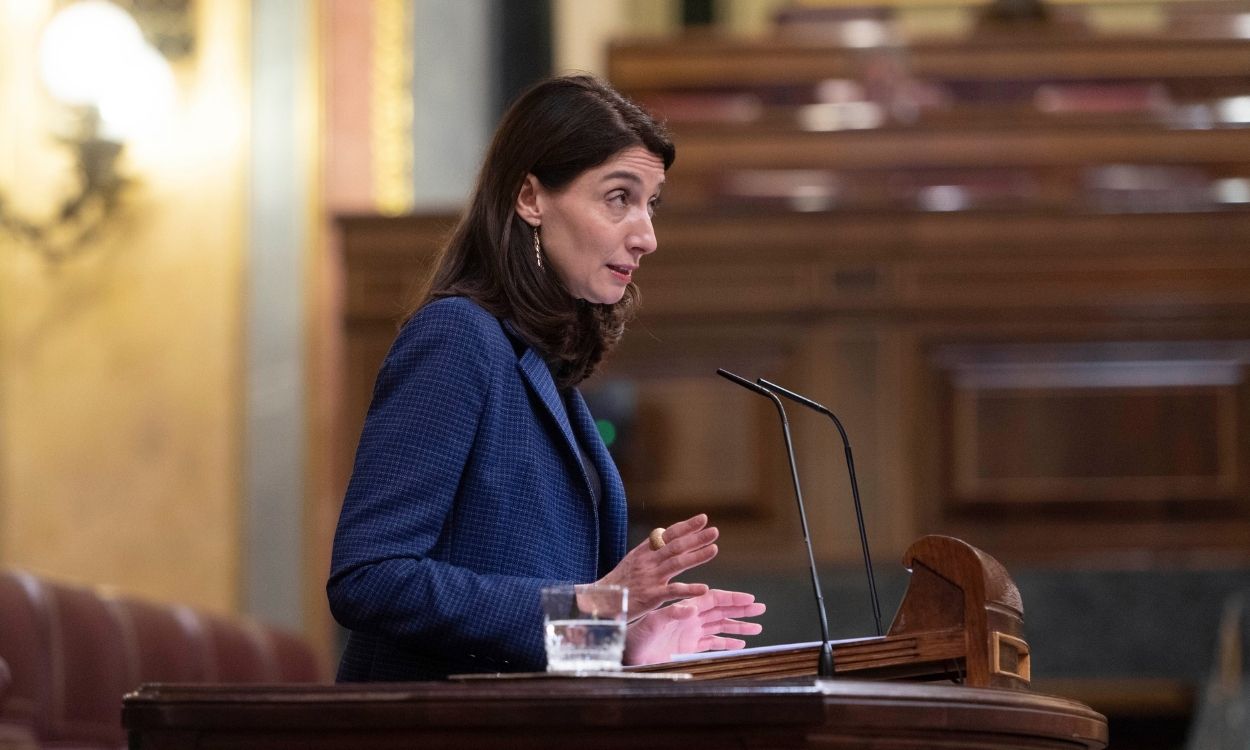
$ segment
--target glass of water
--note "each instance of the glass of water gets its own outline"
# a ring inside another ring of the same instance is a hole
[[[577,672],[620,671],[622,664],[627,618],[628,590],[623,586],[592,584],[560,585],[543,588],[541,594],[545,628],[545,643],[549,672]]]

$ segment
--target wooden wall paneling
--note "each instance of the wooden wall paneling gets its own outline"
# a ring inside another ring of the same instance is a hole
[[[909,540],[936,527],[925,524],[922,472],[919,467],[918,447],[930,448],[935,440],[935,426],[926,420],[917,376],[923,372],[916,332],[911,326],[894,324],[882,330],[879,348],[880,371],[877,384],[882,395],[876,416],[879,427],[877,445],[881,457],[876,481],[880,489],[881,511],[888,519],[884,532],[877,537],[889,552],[907,548]]]
[[[1178,307],[1233,305],[1243,302],[1246,288],[1250,283],[1250,259],[1244,252],[1214,253],[1201,248],[1180,248],[1174,255],[1147,254],[1112,257],[1058,257],[1044,250],[1021,257],[972,257],[909,261],[899,264],[899,296],[904,302],[928,309],[956,309],[972,307],[990,307],[1002,310],[1060,308],[1140,309],[1168,304]]]
[[[669,314],[700,314],[709,310],[731,306],[738,315],[785,312],[791,309],[796,300],[806,300],[810,305],[814,295],[806,265],[775,263],[763,258],[735,258],[727,253],[718,263],[684,263],[680,261],[653,267],[648,263],[644,303],[648,309],[657,309]],[[696,273],[701,281],[691,285],[690,278]]]
[[[783,384],[807,394],[837,413],[852,445],[864,516],[874,557],[894,560],[915,537],[907,485],[902,479],[908,474],[900,427],[906,419],[895,359],[901,338],[897,327],[876,321],[831,320],[814,324],[807,335],[797,383]],[[819,557],[829,564],[858,566],[861,550],[842,442],[829,419],[796,405],[790,407],[812,527]]]
[[[723,392],[724,383],[702,372],[681,376],[639,378],[631,382],[637,393],[629,451],[623,456],[619,467],[628,480],[628,492],[632,504],[643,516],[655,518],[659,523],[671,522],[699,512],[708,512],[720,519],[733,516],[766,516],[770,511],[759,460],[769,415],[754,402],[729,408],[730,395]]]
[[[1028,41],[1008,36],[970,45],[970,55],[952,45],[919,46],[910,57],[911,68],[921,77],[1000,80],[1021,79],[1085,79],[1244,78],[1248,69],[1243,65],[1250,57],[1250,46],[1245,39],[1218,39],[1194,40],[1179,44],[1177,38],[1088,38],[1052,39]]]
[[[723,213],[727,211],[793,213],[896,211],[973,211],[1000,212],[1046,209],[1052,212],[1101,213],[1185,212],[1226,208],[1243,194],[1250,171],[1246,164],[1227,159],[1236,155],[1230,152],[1221,159],[1199,162],[1181,160],[1164,164],[1141,163],[961,165],[897,165],[879,169],[859,167],[734,166],[718,170],[712,165],[697,165],[676,173],[682,177],[664,192],[666,211]],[[853,147],[855,141],[846,139],[838,148]],[[712,167],[708,172],[693,171],[701,166]]]
[[[719,366],[751,379],[766,372],[793,382],[803,343],[803,329],[780,322],[748,323],[721,321],[717,315],[669,317],[653,313],[654,296],[644,292],[644,310],[600,373],[582,389],[593,403],[598,390],[622,381],[635,390],[638,409],[630,443],[619,461],[630,502],[631,519],[640,524],[668,524],[697,512],[708,512],[723,533],[721,563],[764,566],[791,565],[802,560],[802,551],[791,542],[798,537],[789,473],[776,412],[769,402],[715,375]]]
[[[1026,345],[1018,334],[1007,338],[970,326],[921,343],[922,371],[917,378],[923,428],[937,437],[941,446],[915,442],[921,523],[957,536],[970,536],[1009,560],[1039,562],[1116,560],[1119,564],[1200,558],[1244,563],[1250,550],[1250,509],[1246,467],[1246,339],[1221,342],[1158,340],[1139,330],[1134,338],[1096,339],[1085,323],[1077,340],[1063,338],[1055,328]]]
[[[838,415],[858,453],[857,464],[861,494],[866,497],[877,497],[878,454],[873,448],[877,432],[873,409],[880,399],[878,387],[877,335],[872,325],[817,323],[809,329],[796,366],[797,382],[787,383],[767,373],[769,379],[809,396],[828,407]],[[824,416],[787,401],[807,500],[809,521],[818,559],[841,562],[858,560],[859,542],[841,440],[833,424]],[[881,520],[873,515],[871,527],[881,526]]]
[[[697,131],[679,126],[674,129],[682,144],[681,156],[672,169],[673,178],[734,169],[894,169],[1026,166],[1039,167],[1136,163],[1148,154],[1154,164],[1221,165],[1228,162],[1230,154],[1245,153],[1250,143],[1250,130],[1242,128],[1173,130],[1138,128],[975,127],[964,126],[947,129],[892,128],[829,132],[804,132],[794,128],[783,130],[759,128],[701,128]]]
[[[1092,506],[1129,502],[1187,502],[1190,512],[1204,513],[1198,504],[1234,505],[1247,491],[1238,463],[1242,453],[1237,422],[1239,394],[1245,390],[1243,346],[1189,346],[1164,343],[1143,346],[1107,345],[949,347],[935,352],[946,384],[947,436],[953,451],[947,471],[949,505],[1081,502]]]
[[[966,39],[910,43],[905,53],[908,68],[917,77],[971,80],[1051,79],[1078,80],[1188,78],[1246,78],[1250,65],[1250,40],[1236,38],[1193,40],[1178,44],[1176,39],[1046,35],[1039,39],[1024,34],[993,39]],[[621,88],[637,94],[676,89],[732,90],[785,86],[809,86],[816,81],[853,76],[862,66],[863,51],[836,48],[836,40],[689,38],[676,45],[668,41],[634,41],[615,44],[610,52],[609,77]]]
[[[627,380],[636,388],[640,423],[631,428],[648,446],[620,460],[635,519],[669,523],[678,514],[703,510],[712,514],[726,537],[719,564],[771,569],[802,563],[800,534],[778,420],[770,403],[712,375],[719,365],[748,377],[763,376],[821,400],[840,414],[855,448],[857,471],[875,555],[892,560],[912,541],[915,533],[904,432],[912,419],[904,398],[899,360],[905,356],[911,337],[896,327],[855,320],[822,323],[796,318],[760,326],[728,326],[714,316],[694,322],[648,324],[644,314],[597,380]],[[826,418],[787,403],[814,543],[820,560],[829,563],[858,565],[860,548],[840,439]],[[655,462],[666,468],[637,466],[637,454],[666,457]],[[646,409],[667,412],[646,425]],[[733,495],[699,492],[699,487],[714,487]],[[730,414],[708,417],[713,407]],[[658,482],[652,474],[667,472]]]
[[[1043,251],[1052,255],[1099,256],[1152,253],[1182,249],[1200,254],[1234,252],[1250,242],[1250,217],[1243,211],[1164,213],[1108,214],[1093,212],[1058,214],[1040,211],[1027,211],[1004,214],[962,213],[909,215],[905,226],[907,243],[917,256],[960,254],[1008,253],[1025,247],[1031,252]]]

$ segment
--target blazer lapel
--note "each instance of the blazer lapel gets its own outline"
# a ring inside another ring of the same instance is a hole
[[[600,516],[601,532],[607,543],[601,550],[612,554],[601,562],[602,573],[611,570],[625,553],[627,532],[627,515],[625,490],[619,473],[600,435],[593,417],[580,392],[574,389],[570,397],[569,411],[574,430],[581,438],[583,445],[587,446],[587,454],[594,465],[600,478],[601,492]]]
[[[556,422],[564,439],[566,447],[578,459],[577,464],[581,463],[572,429],[552,376],[545,361],[532,349],[528,348],[518,361],[518,368],[526,382],[538,397],[549,414]]]
[[[551,418],[555,421],[563,438],[565,450],[572,456],[581,476],[584,494],[598,519],[598,509],[593,501],[594,495],[591,490],[589,477],[585,469],[569,419],[550,371],[547,364],[533,348],[525,346],[517,365],[523,379],[538,398]],[[504,328],[513,337],[519,341],[519,337],[508,321],[503,321]]]

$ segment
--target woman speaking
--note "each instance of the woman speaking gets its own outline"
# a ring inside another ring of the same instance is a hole
[[[663,661],[675,653],[743,647],[736,635],[756,634],[761,626],[739,620],[764,612],[751,595],[672,579],[716,556],[717,531],[702,514],[675,524],[626,552],[626,505],[623,484],[577,388],[619,340],[638,303],[633,277],[644,258],[658,248],[652,219],[675,148],[662,127],[605,83],[584,75],[544,81],[523,94],[504,116],[489,149],[467,210],[440,256],[428,289],[404,324],[378,375],[335,537],[328,594],[335,619],[351,631],[339,670],[341,681],[438,679],[456,673],[542,670],[545,662],[539,589],[555,583],[607,583],[628,586],[630,614],[624,661],[635,664]]]

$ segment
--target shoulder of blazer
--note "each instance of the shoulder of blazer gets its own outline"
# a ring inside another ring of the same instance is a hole
[[[397,339],[399,343],[412,338],[437,338],[444,345],[463,349],[466,354],[485,354],[493,358],[513,349],[510,340],[498,319],[470,299],[463,297],[447,297],[433,301],[419,309],[404,325]]]
[[[467,338],[466,345],[501,347],[506,343],[510,348],[515,360],[520,360],[532,347],[520,333],[510,319],[498,319],[471,299],[459,296],[442,298],[426,305],[413,317],[426,316],[435,325],[451,325],[454,329],[454,336]]]
[[[374,401],[379,401],[398,389],[414,384],[413,377],[423,379],[424,387],[443,387],[449,383],[492,382],[515,361],[511,345],[498,320],[467,298],[444,298],[423,306],[403,325],[380,367],[373,394]]]

